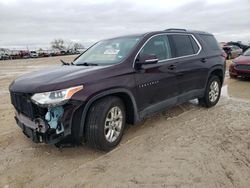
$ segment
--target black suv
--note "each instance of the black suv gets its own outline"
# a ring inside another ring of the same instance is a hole
[[[152,114],[192,99],[198,98],[200,103],[207,108],[213,106],[218,102],[225,72],[225,60],[223,53],[213,35],[205,32],[195,31],[188,31],[184,29],[166,29],[168,30],[119,37],[101,41],[96,43],[70,63],[63,62],[64,65],[24,75],[12,82],[9,88],[12,102],[16,110],[15,115],[16,122],[27,136],[37,143],[42,142],[53,144],[60,143],[67,137],[71,138],[78,143],[85,142],[92,147],[107,151],[115,147],[121,140],[126,123],[133,124]]]

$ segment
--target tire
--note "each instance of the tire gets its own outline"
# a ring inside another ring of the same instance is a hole
[[[221,92],[221,82],[218,76],[214,75],[211,75],[207,83],[207,84],[204,96],[203,98],[199,98],[199,104],[200,104],[205,107],[209,108],[217,104],[219,100]],[[212,88],[216,88],[215,87],[217,88],[217,90],[213,90],[212,92]],[[215,84],[215,85],[211,86],[213,85],[211,84]],[[214,98],[212,97],[213,95],[214,97]],[[216,85],[217,82],[217,86]],[[218,89],[217,87],[218,86]]]
[[[113,96],[109,96],[104,98],[97,101],[91,106],[87,116],[87,119],[85,127],[85,134],[86,144],[91,147],[94,148],[105,151],[110,151],[119,144],[123,134],[125,125],[125,108],[123,103],[121,99]]]

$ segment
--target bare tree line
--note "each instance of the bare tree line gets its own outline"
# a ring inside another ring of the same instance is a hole
[[[51,42],[51,46],[53,49],[62,50],[71,50],[69,49],[77,51],[79,49],[83,49],[84,47],[84,45],[78,42],[74,42],[70,41],[71,42],[66,42],[65,40],[61,39],[55,39]]]

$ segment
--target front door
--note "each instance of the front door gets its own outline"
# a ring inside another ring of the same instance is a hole
[[[148,40],[140,52],[137,59],[143,55],[156,55],[158,62],[155,64],[146,64],[136,71],[135,78],[137,86],[136,90],[137,96],[137,103],[139,110],[143,112],[142,116],[155,112],[169,105],[174,105],[177,101],[177,97],[179,90],[177,86],[177,82],[175,72],[175,68],[174,61],[168,59],[172,58],[172,52],[169,41],[167,36],[163,34],[160,35],[157,35]]]

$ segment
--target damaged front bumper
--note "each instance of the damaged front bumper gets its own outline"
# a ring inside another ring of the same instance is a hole
[[[79,104],[67,104],[67,105],[48,108],[46,113],[42,115],[38,113],[36,118],[32,119],[31,118],[16,110],[15,114],[15,118],[16,122],[26,136],[32,140],[33,142],[38,143],[55,144],[59,142],[65,138],[67,136],[71,134],[72,122],[75,110],[77,110],[81,104],[82,103],[77,103]]]
[[[35,121],[33,121],[24,115],[20,113],[16,112],[15,118],[16,122],[23,132],[28,138],[32,139],[33,142],[38,143],[45,143],[52,144],[56,143],[61,140],[60,136],[61,138],[63,135],[63,133],[58,135],[52,132],[47,131],[49,130],[49,129],[48,125],[42,120],[40,118],[40,122],[38,119]]]

